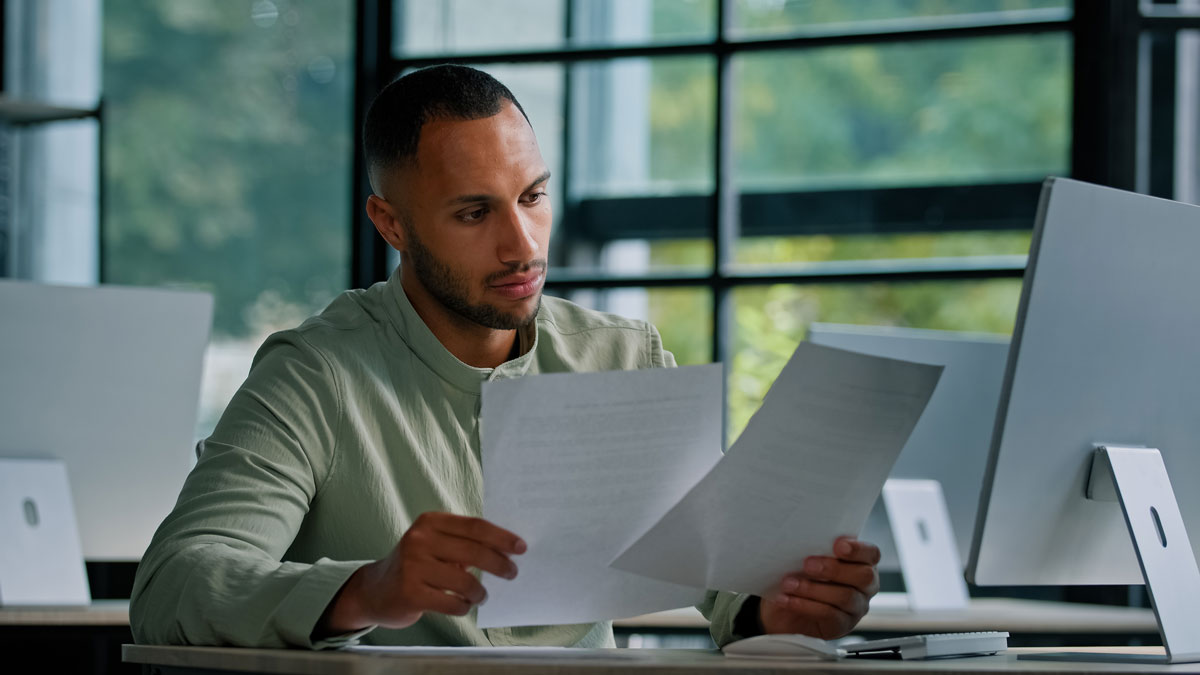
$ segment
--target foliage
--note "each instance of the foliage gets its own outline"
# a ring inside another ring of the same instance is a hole
[[[146,285],[169,284],[211,290],[217,298],[216,336],[240,337],[262,332],[254,318],[279,311],[280,303],[293,307],[285,314],[308,313],[345,287],[349,276],[347,227],[352,155],[353,7],[351,3],[302,3],[290,1],[224,2],[217,0],[108,0],[104,13],[105,197],[104,268],[105,282]]]

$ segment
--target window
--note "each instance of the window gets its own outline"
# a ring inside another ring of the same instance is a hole
[[[11,0],[0,5],[4,21],[3,99],[0,103],[0,275],[57,284],[95,284],[98,276],[99,100],[100,17],[98,3],[44,3],[33,0]]]
[[[348,285],[349,243],[347,236],[352,162],[353,7],[346,3],[305,3],[283,0],[232,3],[112,0],[104,4],[105,175],[102,280],[109,283],[176,286],[209,290],[217,298],[213,334],[206,361],[198,435],[207,435],[248,370],[252,356],[269,333],[294,326],[322,307]]]
[[[547,291],[592,307],[652,320],[682,364],[721,360],[729,364],[729,432],[735,438],[812,320],[1011,332],[1040,183],[1047,176],[1071,173],[1072,8],[1055,0],[901,0],[867,3],[778,0],[620,0],[528,0],[504,5],[464,0],[396,1],[382,5],[377,41],[386,47],[362,64],[378,76],[363,87],[372,92],[406,69],[447,61],[472,64],[498,76],[525,105],[556,177],[556,221]]]

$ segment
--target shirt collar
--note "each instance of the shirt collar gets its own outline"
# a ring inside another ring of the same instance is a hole
[[[402,287],[398,266],[386,283],[388,294],[392,300],[388,305],[389,314],[399,335],[422,363],[444,380],[457,388],[479,395],[482,381],[521,377],[527,373],[538,345],[537,320],[519,331],[518,338],[522,351],[521,355],[494,368],[477,368],[462,362],[445,348],[416,312]]]

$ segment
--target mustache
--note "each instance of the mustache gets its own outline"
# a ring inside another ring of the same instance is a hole
[[[526,273],[530,271],[537,270],[544,274],[548,268],[547,259],[539,259],[523,264],[513,265],[506,269],[491,274],[485,279],[485,283],[490,284],[494,283],[512,275]]]

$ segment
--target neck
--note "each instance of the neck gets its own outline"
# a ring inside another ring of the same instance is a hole
[[[495,368],[508,360],[518,339],[516,330],[493,329],[473,322],[448,309],[427,290],[413,274],[402,269],[401,274],[402,288],[417,314],[443,346],[464,364],[479,368]]]

